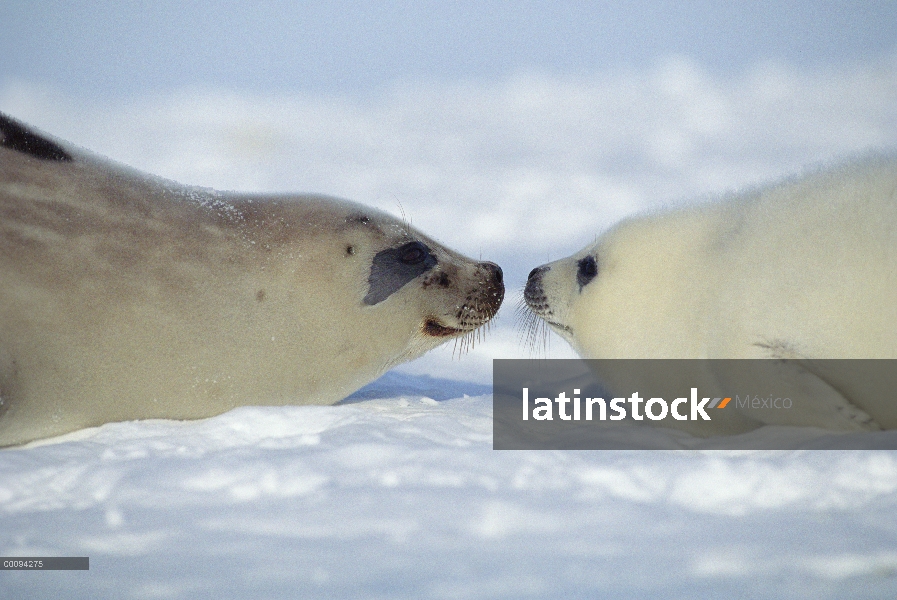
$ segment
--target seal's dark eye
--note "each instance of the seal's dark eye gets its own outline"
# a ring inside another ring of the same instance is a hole
[[[577,281],[580,287],[581,288],[588,284],[598,273],[598,267],[597,262],[593,256],[589,255],[578,261]]]
[[[424,261],[428,256],[427,248],[419,242],[411,242],[399,248],[398,257],[401,262],[408,265],[418,264]]]

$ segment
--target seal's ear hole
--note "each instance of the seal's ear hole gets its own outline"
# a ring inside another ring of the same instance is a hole
[[[407,265],[412,265],[419,264],[427,259],[429,255],[428,248],[419,242],[411,242],[399,248],[397,256],[400,262]]]
[[[355,249],[353,245],[348,245],[346,248],[346,255],[350,256],[355,254]]]
[[[578,261],[577,281],[580,287],[580,289],[589,283],[598,274],[598,267],[597,262],[593,256],[589,255]]]

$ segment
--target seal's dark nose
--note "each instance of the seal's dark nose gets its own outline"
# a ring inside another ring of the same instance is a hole
[[[537,283],[541,280],[542,275],[546,272],[550,270],[550,267],[545,266],[541,266],[533,269],[529,274],[528,278],[528,282]]]
[[[505,290],[503,283],[503,273],[501,268],[496,264],[488,261],[484,261],[479,263],[478,267],[481,274],[484,279],[482,283],[485,287],[486,297],[481,300],[479,307],[487,317],[487,320],[496,314],[504,298]]]
[[[499,265],[488,261],[480,262],[480,266],[490,272],[494,283],[499,284],[503,283],[503,274],[502,270]]]
[[[527,281],[524,291],[524,299],[527,305],[535,311],[547,308],[547,302],[542,285],[543,274],[551,270],[549,266],[540,266],[532,270],[529,275]]]

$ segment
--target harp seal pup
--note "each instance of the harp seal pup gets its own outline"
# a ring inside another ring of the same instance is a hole
[[[499,309],[504,293],[501,269],[496,264],[468,259],[384,213],[347,201],[321,196],[251,196],[187,187],[120,166],[53,139],[0,113],[0,446],[15,445],[108,422],[150,418],[193,419],[212,416],[242,405],[332,404],[393,367],[485,325]]]
[[[571,256],[531,270],[523,296],[530,311],[571,344],[583,358],[701,358],[897,359],[897,156],[877,154],[700,205],[634,218],[618,224],[589,246]],[[795,372],[792,382],[810,388],[818,399],[811,408],[748,413],[726,410],[714,434],[730,434],[749,430],[764,424],[808,425],[837,430],[897,429],[897,375],[890,389],[868,389],[861,367],[836,372]],[[672,422],[672,426],[689,429],[691,422]]]

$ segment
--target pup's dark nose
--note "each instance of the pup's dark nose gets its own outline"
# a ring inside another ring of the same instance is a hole
[[[542,282],[543,274],[551,270],[549,266],[542,266],[534,269],[530,272],[524,291],[524,300],[531,309],[535,310],[547,307],[544,291],[542,287]]]
[[[545,266],[541,266],[533,269],[529,274],[528,281],[529,282],[537,283],[541,278],[544,273],[550,270],[550,267]]]

